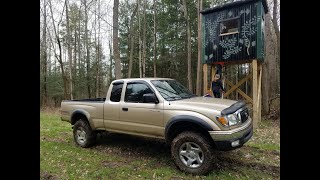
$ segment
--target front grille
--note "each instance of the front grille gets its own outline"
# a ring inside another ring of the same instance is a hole
[[[246,109],[240,112],[241,121],[242,123],[246,122],[249,116],[249,112],[248,109]]]

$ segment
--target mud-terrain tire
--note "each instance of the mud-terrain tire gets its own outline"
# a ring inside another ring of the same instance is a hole
[[[214,158],[213,154],[213,150],[211,145],[207,139],[203,135],[193,132],[187,131],[181,133],[174,138],[171,145],[171,155],[173,159],[175,164],[180,170],[184,172],[189,173],[196,175],[206,175],[211,170],[212,170]]]
[[[95,144],[96,140],[96,134],[91,128],[87,121],[82,120],[78,120],[74,125],[73,130],[73,134],[75,143],[79,146],[85,148],[89,147]]]

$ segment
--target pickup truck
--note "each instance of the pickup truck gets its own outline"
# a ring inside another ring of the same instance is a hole
[[[244,101],[236,101],[225,99],[197,96],[193,94],[185,87],[175,80],[167,78],[132,78],[114,80],[109,87],[106,98],[87,99],[79,100],[64,100],[61,104],[61,120],[71,123],[73,130],[74,141],[79,146],[85,148],[94,145],[97,133],[105,131],[119,133],[163,139],[170,145],[172,157],[176,166],[183,172],[199,175],[207,174],[211,169],[214,162],[214,154],[219,151],[227,151],[239,148],[251,138],[253,134],[252,120],[249,114],[247,106]]]

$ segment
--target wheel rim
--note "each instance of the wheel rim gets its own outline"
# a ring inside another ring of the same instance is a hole
[[[190,168],[197,168],[201,166],[203,162],[204,158],[204,155],[202,150],[200,147],[200,146],[193,142],[185,142],[180,146],[179,153],[180,160],[182,161],[184,165]]]
[[[77,129],[76,134],[77,142],[80,144],[84,144],[86,141],[86,133],[82,127],[79,127],[79,129]]]

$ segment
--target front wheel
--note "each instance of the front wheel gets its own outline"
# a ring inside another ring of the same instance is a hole
[[[73,128],[73,134],[75,143],[80,146],[84,148],[92,146],[95,143],[96,139],[96,133],[93,131],[92,130],[90,126],[86,121],[82,120],[78,120],[75,124]]]
[[[196,175],[204,175],[208,173],[212,169],[213,163],[213,153],[212,148],[210,144],[204,137],[197,133],[191,132],[183,132],[176,137],[172,140],[171,150],[171,154],[176,166],[182,171],[188,173]]]

